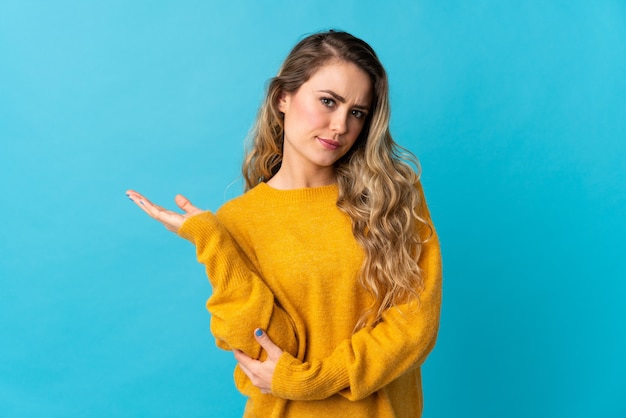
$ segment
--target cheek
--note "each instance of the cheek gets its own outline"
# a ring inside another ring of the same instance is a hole
[[[356,138],[360,135],[364,127],[365,123],[357,120],[353,120],[352,124],[350,127],[350,137],[354,139],[356,142]]]
[[[294,110],[296,110],[298,123],[299,123],[310,128],[314,128],[323,127],[327,122],[327,118],[323,111],[319,109],[319,103],[301,101],[297,103]]]

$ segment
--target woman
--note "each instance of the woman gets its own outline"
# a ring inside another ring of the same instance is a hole
[[[196,245],[198,260],[206,265],[213,292],[206,305],[212,316],[211,328],[219,347],[233,351],[238,363],[235,374],[236,387],[248,398],[245,416],[274,417],[421,417],[422,401],[420,367],[436,342],[441,298],[441,261],[438,241],[416,173],[410,166],[416,159],[394,143],[389,132],[388,84],[385,71],[369,44],[344,32],[327,31],[307,37],[295,46],[270,84],[251,137],[252,142],[242,167],[247,191],[214,213],[200,211],[179,194],[175,201],[185,214],[179,214],[154,205],[133,190],[127,195],[156,220]]]

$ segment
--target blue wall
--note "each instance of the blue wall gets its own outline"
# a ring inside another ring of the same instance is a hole
[[[421,157],[425,189],[442,241],[445,260],[445,297],[439,343],[424,368],[426,417],[626,417],[626,278],[622,255],[626,233],[626,4],[622,1],[418,1],[273,2],[271,6],[255,1],[55,1],[1,0],[0,5],[0,293],[0,415],[4,417],[241,416],[244,401],[232,385],[232,356],[215,348],[204,303],[211,290],[191,247],[146,218],[123,194],[133,187],[165,205],[180,191],[204,208],[215,209],[242,190],[238,174],[243,138],[250,127],[265,86],[292,45],[305,34],[335,26],[370,41],[389,70],[392,89],[393,131],[396,139]]]

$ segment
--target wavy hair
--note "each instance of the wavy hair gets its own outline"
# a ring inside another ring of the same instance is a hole
[[[431,224],[419,214],[422,203],[416,186],[419,180],[419,164],[415,156],[395,143],[389,131],[390,110],[387,75],[374,50],[365,42],[345,32],[331,30],[310,35],[299,42],[285,59],[276,77],[270,80],[265,98],[250,136],[242,170],[247,190],[274,177],[281,165],[284,130],[282,113],[278,109],[278,98],[285,93],[294,93],[319,69],[333,60],[353,63],[370,76],[373,88],[372,108],[354,145],[335,165],[339,193],[337,207],[350,217],[354,237],[364,250],[365,256],[359,275],[361,283],[372,295],[373,301],[354,329],[380,322],[384,311],[400,304],[419,300],[419,294],[423,288],[422,273],[418,265],[421,247],[427,238],[421,238],[424,230],[432,234]]]

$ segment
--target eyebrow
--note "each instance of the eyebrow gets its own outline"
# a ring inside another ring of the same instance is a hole
[[[332,96],[338,101],[342,103],[346,103],[346,99],[342,96],[331,90],[318,90],[318,92],[326,93]],[[356,104],[355,103],[355,108],[362,110],[369,111],[369,107],[364,105]]]

